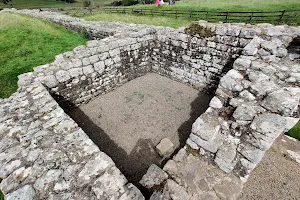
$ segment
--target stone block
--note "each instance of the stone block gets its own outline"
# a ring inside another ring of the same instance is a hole
[[[69,72],[62,70],[58,70],[60,71],[56,72],[56,76],[57,80],[61,83],[65,82],[71,79],[71,77]]]
[[[168,174],[156,165],[154,164],[152,164],[148,169],[146,173],[139,182],[141,185],[148,189],[152,189],[150,188],[161,186],[166,179],[168,178]]]
[[[172,154],[175,149],[174,145],[171,141],[170,139],[166,138],[165,138],[160,141],[160,142],[156,147],[156,149],[158,153],[161,157],[168,157]]]

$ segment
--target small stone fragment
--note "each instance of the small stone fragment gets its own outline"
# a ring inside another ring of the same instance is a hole
[[[156,165],[154,164],[153,164],[148,168],[147,172],[142,178],[139,183],[148,189],[150,189],[156,186],[159,186],[168,178],[168,174]]]
[[[174,149],[174,145],[171,141],[170,139],[166,138],[165,138],[160,141],[160,142],[156,147],[157,152],[158,152],[161,157],[167,157],[171,155],[173,153]]]

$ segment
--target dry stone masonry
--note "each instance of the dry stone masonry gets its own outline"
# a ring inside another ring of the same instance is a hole
[[[88,35],[91,40],[86,45],[77,47],[72,51],[57,55],[54,62],[34,68],[33,72],[26,73],[19,76],[19,90],[7,99],[0,99],[0,166],[1,188],[7,199],[144,199],[143,195],[133,184],[129,183],[111,159],[96,146],[83,131],[63,110],[58,104],[68,103],[75,105],[86,103],[96,96],[106,93],[131,80],[150,72],[155,72],[207,92],[215,93],[206,112],[197,119],[191,128],[191,133],[184,147],[161,169],[152,164],[140,183],[153,192],[152,199],[236,199],[249,175],[278,136],[288,130],[299,120],[300,82],[300,73],[299,52],[288,52],[289,44],[300,36],[300,27],[276,26],[268,24],[251,25],[245,24],[213,24],[200,21],[187,28],[175,29],[142,25],[131,25],[120,23],[90,22],[48,11],[6,9],[0,12],[10,12],[28,15],[52,22],[74,31]]]

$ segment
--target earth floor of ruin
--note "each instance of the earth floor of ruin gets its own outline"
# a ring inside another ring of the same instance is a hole
[[[137,183],[146,172],[149,166],[153,163],[160,166],[166,161],[157,154],[155,147],[163,138],[169,138],[178,149],[183,146],[190,133],[191,127],[193,123],[208,107],[211,97],[208,95],[186,85],[154,73],[151,73],[135,79],[108,93],[97,97],[88,103],[72,110],[68,113],[89,136],[101,150],[108,154],[113,159],[117,166],[124,174],[130,182]]]

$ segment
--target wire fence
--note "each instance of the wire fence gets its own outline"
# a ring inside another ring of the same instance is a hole
[[[99,7],[97,8],[63,8],[57,9],[62,13],[73,16],[80,17],[97,14],[106,13],[127,14],[141,16],[152,16],[150,17],[158,16],[169,17],[177,19],[178,18],[187,19],[192,21],[199,20],[205,20],[209,22],[241,22],[253,24],[262,23],[281,24],[296,25],[300,25],[300,10],[292,10],[270,11],[265,12],[259,11],[250,12],[248,11],[238,12],[216,11],[194,10],[187,11],[179,10],[169,10],[147,9],[143,9],[127,7]]]

